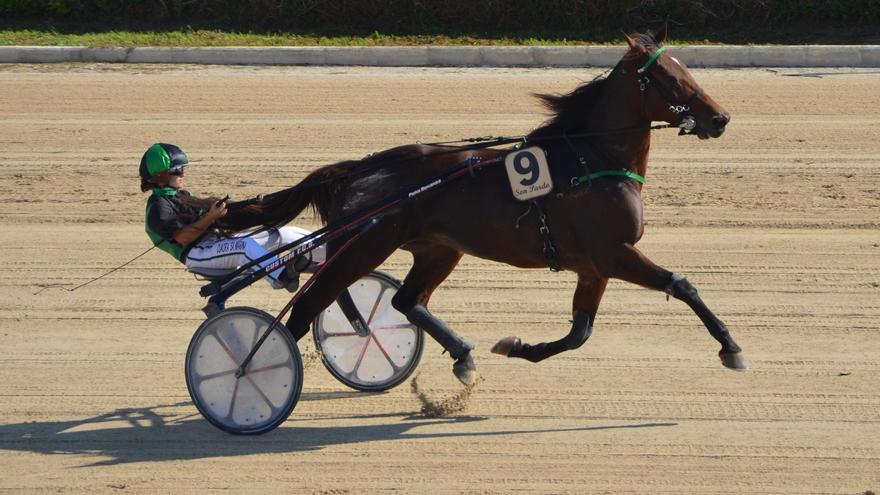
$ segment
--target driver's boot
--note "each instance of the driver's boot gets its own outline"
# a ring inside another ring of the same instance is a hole
[[[293,268],[292,264],[288,264],[282,271],[278,277],[278,283],[284,288],[291,293],[295,293],[299,287],[299,273]]]
[[[299,278],[300,274],[308,269],[312,266],[310,253],[306,253],[288,261],[283,270],[279,276],[278,281],[288,292],[293,293],[298,290],[300,283]]]

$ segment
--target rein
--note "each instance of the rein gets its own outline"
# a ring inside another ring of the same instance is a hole
[[[488,149],[496,146],[532,142],[550,141],[560,139],[581,138],[614,135],[681,127],[673,124],[659,124],[648,126],[640,126],[627,128],[585,132],[576,134],[568,134],[552,136],[542,136],[530,138],[526,135],[512,136],[485,136],[465,138],[450,141],[426,143],[416,142],[428,146],[445,146],[453,149],[430,152],[423,155],[422,159],[474,150]],[[381,167],[412,160],[408,157],[402,157],[394,160],[384,161],[341,175],[317,180],[294,187],[312,187],[365,174]],[[597,177],[612,175],[617,175],[629,177],[644,184],[645,179],[637,174],[630,172],[623,174],[624,170],[610,170],[596,172],[594,177],[586,176],[585,182]],[[457,143],[472,143],[464,146],[452,146]],[[370,158],[371,154],[364,158]]]
[[[457,143],[479,143],[474,146],[467,146],[457,147],[457,150],[481,149],[493,146],[523,142],[529,142],[544,141],[571,138],[595,137],[602,136],[624,134],[645,131],[657,130],[669,128],[678,128],[679,126],[671,124],[658,124],[650,126],[641,126],[617,129],[598,131],[593,131],[575,134],[568,134],[549,136],[542,136],[530,138],[526,135],[514,136],[486,136],[466,138],[450,141],[427,143],[416,143],[431,146],[438,146],[451,145]],[[424,156],[433,156],[448,153],[444,152],[431,153]]]
[[[477,145],[457,147],[455,151],[474,149],[483,149],[506,144],[548,141],[562,139],[570,143],[570,138],[581,138],[614,135],[681,127],[670,124],[658,124],[650,126],[643,126],[600,131],[594,131],[575,134],[564,134],[556,136],[544,136],[529,138],[525,135],[508,137],[500,136],[488,136],[465,138],[459,140],[424,144],[428,145],[439,146],[457,143],[478,143]],[[594,172],[572,179],[572,185],[587,183],[593,179],[608,176],[622,176],[636,181],[645,185],[645,178],[637,173],[626,170],[604,170],[602,171]],[[444,150],[443,152],[431,153],[424,155],[428,157],[449,152]]]

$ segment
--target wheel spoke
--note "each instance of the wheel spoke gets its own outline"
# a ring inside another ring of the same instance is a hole
[[[362,363],[371,339],[367,338],[369,339],[365,339],[365,343],[355,364],[352,369],[352,372],[348,374],[350,378],[355,378],[360,366]]]
[[[246,370],[246,374],[245,376],[253,374],[280,368],[292,368],[288,362],[283,362],[285,363],[280,363],[272,365],[265,366],[260,368],[250,368]]]
[[[225,351],[229,356],[232,361],[237,367],[241,364],[237,362],[237,361],[232,350],[228,346],[223,340],[218,332],[212,332],[220,345]]]
[[[274,416],[278,409],[273,406],[269,398],[265,394],[257,385],[252,379],[252,378],[246,375],[244,378],[248,380],[251,385],[258,393],[271,410],[272,416]]]
[[[412,329],[415,327],[410,323],[400,323],[400,324],[381,326],[371,327],[371,330],[384,330],[405,329]]]
[[[376,335],[371,334],[370,338],[371,337],[375,343],[393,369],[396,376],[398,370],[403,369],[395,364],[390,356],[379,341],[375,336]]]
[[[232,418],[235,407],[240,381],[240,379],[236,379],[230,402],[229,412],[226,418],[227,419],[231,420]]]
[[[213,373],[206,375],[197,375],[196,378],[198,378],[199,383],[216,378],[233,374],[238,370],[236,368],[225,371]]]
[[[342,337],[358,336],[359,335],[355,332],[335,333],[329,333],[323,332],[323,334],[324,338],[320,340],[325,340],[329,338]]]
[[[384,294],[388,289],[388,287],[382,286],[382,290],[379,293],[371,310],[367,323],[368,327],[372,321],[381,302]]]
[[[256,328],[255,328],[251,349],[255,346],[259,339],[262,333]]]

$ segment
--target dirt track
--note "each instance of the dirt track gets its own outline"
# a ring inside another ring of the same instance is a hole
[[[433,310],[478,345],[476,359],[483,378],[466,412],[443,419],[419,418],[419,404],[407,385],[377,396],[351,392],[316,363],[307,368],[303,397],[290,419],[276,431],[256,438],[232,437],[208,425],[191,405],[184,382],[183,357],[191,334],[203,319],[197,283],[164,253],[153,251],[129,267],[76,292],[37,291],[43,283],[78,285],[148,248],[142,225],[144,196],[138,190],[136,167],[144,148],[156,140],[177,143],[196,161],[187,176],[191,190],[244,197],[290,185],[317,166],[399,144],[477,135],[525,133],[544,119],[530,92],[565,92],[597,72],[585,70],[477,70],[9,65],[0,69],[0,289],[0,490],[11,492],[161,492],[234,490],[334,494],[374,492],[435,493],[859,493],[880,490],[880,297],[880,75],[866,71],[741,70],[693,72],[705,89],[734,115],[727,135],[711,141],[675,137],[672,131],[655,133],[645,198],[648,227],[640,247],[658,263],[687,275],[713,310],[728,323],[751,362],[751,371],[736,374],[719,366],[716,344],[685,305],[635,286],[612,281],[605,296],[593,336],[585,347],[536,365],[489,354],[493,341],[514,333],[531,342],[555,339],[567,332],[573,275],[524,271],[468,257],[433,298]],[[431,341],[422,360],[420,383],[439,398],[457,392],[449,361]],[[274,311],[284,304],[283,295],[255,286],[235,302]],[[383,268],[404,276],[408,256],[394,255]]]

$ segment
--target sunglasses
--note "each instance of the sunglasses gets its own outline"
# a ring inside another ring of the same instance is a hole
[[[184,169],[182,168],[178,168],[180,169],[175,169],[168,172],[168,175],[181,177],[184,176]]]

